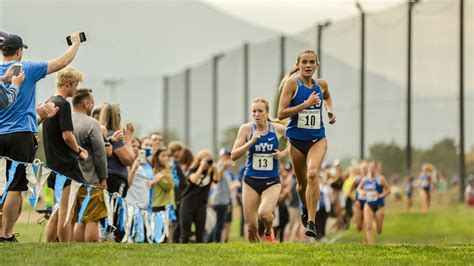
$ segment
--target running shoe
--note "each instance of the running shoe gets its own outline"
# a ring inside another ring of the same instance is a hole
[[[266,235],[265,238],[265,242],[270,243],[275,243],[275,237],[273,229],[271,229],[270,235]]]
[[[308,226],[307,226],[305,234],[306,234],[306,236],[317,238],[317,236],[316,227],[314,222],[310,221],[309,223],[308,221]]]
[[[306,212],[304,208],[301,213],[301,220],[304,227],[307,228],[308,222],[308,214],[306,209]]]
[[[0,243],[18,243],[18,241],[16,237],[17,236],[19,235],[17,234],[12,235],[10,238],[1,237],[0,239]]]

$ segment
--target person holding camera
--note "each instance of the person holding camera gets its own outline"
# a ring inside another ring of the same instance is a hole
[[[77,217],[83,202],[87,196],[87,186],[82,186],[77,195],[75,206],[75,214],[73,220],[74,223],[79,222],[74,229],[74,240],[77,242],[99,242],[98,222],[107,216],[107,210],[104,201],[104,195],[102,190],[106,188],[107,170],[107,161],[101,127],[97,121],[91,117],[92,111],[94,107],[94,98],[90,89],[79,89],[72,98],[73,110],[72,118],[74,127],[74,134],[77,140],[87,151],[91,155],[85,160],[80,162],[80,167],[84,174],[85,183],[101,189],[92,189],[90,192],[90,199],[81,221],[78,221]]]
[[[70,64],[76,55],[79,48],[80,42],[79,33],[77,32],[71,35],[72,44],[65,53],[53,60],[46,62],[22,62],[24,51],[28,46],[24,44],[22,38],[17,35],[9,35],[4,38],[1,47],[3,57],[3,61],[0,65],[0,76],[3,76],[12,65],[17,64],[21,61],[21,68],[25,74],[25,78],[18,93],[17,98],[9,108],[0,110],[0,156],[8,157],[14,160],[25,162],[32,163],[34,159],[37,144],[34,134],[38,132],[36,106],[36,83],[47,75],[57,72]],[[8,189],[8,193],[3,206],[3,233],[0,234],[0,242],[17,242],[17,240],[13,235],[13,228],[21,213],[22,199],[21,192],[27,190],[27,183],[25,165],[19,165],[16,171],[12,182]],[[11,168],[11,162],[8,162],[7,168]]]
[[[129,170],[129,175],[128,179],[133,180],[132,184],[129,188],[127,192],[126,200],[129,206],[133,206],[135,208],[144,209],[148,209],[150,202],[150,192],[147,186],[147,182],[153,178],[153,169],[149,160],[146,155],[147,143],[146,138],[141,141],[137,138],[135,136],[132,140],[132,147],[134,152],[135,160],[133,164]]]
[[[219,172],[214,165],[211,153],[206,150],[201,150],[196,156],[194,161],[191,166],[188,174],[187,185],[182,195],[180,211],[179,215],[180,217],[181,239],[182,243],[190,243],[191,229],[193,222],[195,226],[195,235],[197,243],[203,243],[204,241],[205,226],[206,220],[206,207],[210,189],[212,182],[217,182],[221,179],[223,168]]]

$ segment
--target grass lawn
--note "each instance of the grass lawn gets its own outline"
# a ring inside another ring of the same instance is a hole
[[[140,244],[34,244],[0,245],[1,263],[3,265],[99,265],[116,265],[179,264],[194,265],[211,264],[215,265],[236,264],[271,264],[286,265],[343,264],[350,265],[359,264],[384,265],[393,264],[472,264],[474,260],[474,246],[470,245],[397,245],[367,246],[356,244],[341,244],[329,245],[288,243],[279,245],[273,244],[258,244],[240,243],[218,244],[176,244],[162,245]]]
[[[237,231],[240,218],[236,209],[232,227],[231,244],[164,244],[160,245],[142,244],[117,244],[113,243],[91,244],[39,244],[43,227],[35,223],[39,216],[32,214],[27,225],[28,215],[24,214],[15,228],[15,232],[19,233],[20,244],[0,244],[0,265],[109,265],[184,264],[189,265],[214,264],[276,264],[281,265],[292,264],[296,265],[339,264],[349,265],[360,264],[369,265],[418,264],[443,264],[474,265],[474,209],[452,202],[434,203],[432,210],[427,216],[421,215],[417,206],[412,212],[404,212],[403,202],[388,201],[383,235],[375,235],[376,246],[362,246],[363,234],[355,231],[353,225],[350,230],[328,234],[330,239],[337,239],[334,244],[304,243],[264,244],[248,244],[239,237]]]

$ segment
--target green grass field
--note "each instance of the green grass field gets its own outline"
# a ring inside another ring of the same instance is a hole
[[[0,264],[5,265],[148,265],[152,264],[179,265],[201,265],[205,264],[220,265],[251,264],[305,265],[326,264],[364,265],[423,264],[459,264],[465,265],[474,263],[474,246],[466,245],[388,245],[367,247],[362,245],[354,244],[321,245],[307,244],[263,244],[231,243],[229,244],[194,244],[183,245],[179,244],[161,245],[139,244],[34,244],[4,245],[0,247],[1,257]]]
[[[356,232],[352,225],[350,230],[329,234],[329,239],[338,240],[333,244],[308,243],[262,244],[249,244],[238,237],[237,232],[239,216],[235,216],[230,244],[164,244],[160,245],[142,244],[116,244],[112,243],[94,244],[38,244],[42,227],[35,223],[37,216],[31,215],[29,226],[25,223],[27,216],[23,215],[21,223],[14,230],[20,234],[19,239],[22,243],[14,245],[0,245],[0,265],[31,265],[35,264],[62,265],[82,264],[91,265],[101,265],[110,264],[129,265],[133,263],[148,264],[257,264],[292,264],[296,265],[333,264],[353,265],[357,264],[425,264],[445,264],[474,265],[474,209],[449,201],[434,201],[432,211],[426,216],[420,214],[418,205],[409,213],[404,211],[403,202],[388,201],[383,235],[375,236],[376,246],[367,246],[362,244],[362,233]]]

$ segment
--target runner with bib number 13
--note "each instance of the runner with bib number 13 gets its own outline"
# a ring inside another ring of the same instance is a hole
[[[272,228],[273,220],[273,212],[276,206],[280,194],[281,186],[279,176],[279,165],[278,160],[288,155],[289,150],[279,151],[279,139],[284,136],[285,126],[276,123],[272,123],[269,118],[269,102],[263,98],[256,98],[251,104],[253,122],[243,124],[240,128],[231,153],[232,160],[236,160],[246,153],[248,158],[244,174],[243,191],[242,193],[244,218],[248,233],[249,242],[259,242],[258,229],[258,218],[265,224],[265,242],[275,242],[275,236]]]
[[[312,78],[319,65],[319,60],[317,54],[311,50],[303,50],[298,55],[296,64],[292,70],[283,78],[280,84],[280,91],[281,91],[278,114],[278,119],[283,120],[289,117],[290,121],[286,131],[286,135],[289,139],[290,144],[290,155],[297,179],[297,191],[302,203],[302,222],[306,230],[306,236],[317,237],[315,224],[316,216],[320,193],[318,181],[319,171],[327,149],[327,141],[322,116],[322,108],[323,102],[326,107],[328,114],[330,124],[336,123],[336,117],[333,113],[332,108],[332,100],[328,88],[327,81],[320,79],[316,80]]]

